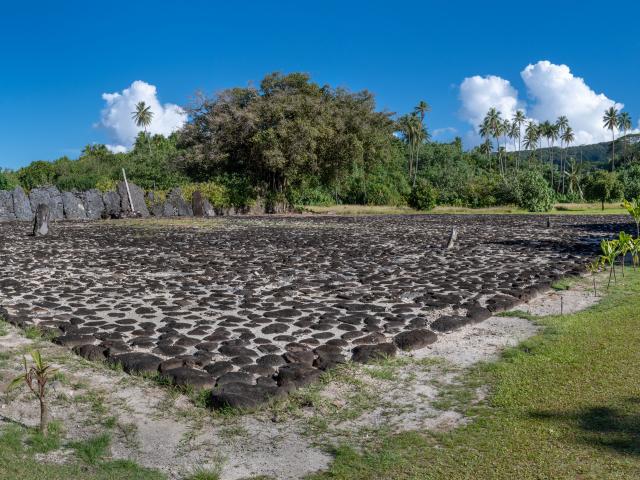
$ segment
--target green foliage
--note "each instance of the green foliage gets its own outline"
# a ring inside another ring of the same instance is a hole
[[[623,197],[629,199],[640,199],[640,163],[633,163],[618,172],[618,178],[621,184],[621,187],[623,191]]]
[[[588,200],[593,201],[600,201],[604,210],[604,202],[610,202],[619,200],[622,196],[622,186],[620,183],[616,174],[602,170],[597,170],[588,178],[585,190],[585,195]]]
[[[35,161],[28,166],[20,169],[17,173],[17,176],[20,183],[25,189],[30,190],[33,188],[44,185],[49,185],[54,183],[56,176],[56,169],[52,163],[44,161]]]
[[[424,179],[419,179],[411,192],[408,203],[413,208],[424,211],[432,210],[435,207],[437,198],[437,192],[429,182]]]
[[[515,196],[517,200],[517,205],[522,208],[530,212],[544,212],[548,211],[552,208],[554,201],[554,195],[552,190],[549,185],[540,173],[534,170],[522,172],[517,178]]]
[[[18,184],[18,180],[13,172],[6,170],[0,170],[0,190],[11,190],[15,188]]]
[[[76,457],[88,464],[95,465],[100,460],[107,455],[111,440],[110,436],[107,434],[102,434],[80,442],[75,442],[69,445],[75,450]]]

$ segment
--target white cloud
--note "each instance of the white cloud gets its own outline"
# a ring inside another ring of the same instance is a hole
[[[161,134],[167,136],[184,125],[187,119],[187,115],[182,108],[177,105],[168,103],[163,105],[158,100],[156,87],[143,81],[137,80],[121,92],[111,93],[104,93],[102,97],[106,104],[101,113],[101,118],[99,125],[107,130],[114,143],[106,146],[113,152],[121,152],[131,148],[137,135],[142,129],[137,126],[132,118],[132,114],[138,102],[143,101],[148,105],[153,113],[152,121],[147,130],[150,134]]]
[[[457,129],[453,127],[445,127],[443,128],[438,128],[433,130],[431,135],[434,139],[435,138],[443,136],[449,136],[457,134]]]
[[[494,76],[481,77],[477,76],[466,78],[460,86],[461,115],[474,128],[464,136],[474,145],[480,141],[477,131],[478,126],[489,108],[494,107],[501,111],[504,118],[511,118],[517,109],[528,111],[528,117],[539,122],[547,120],[554,121],[561,115],[567,116],[575,134],[575,144],[586,144],[610,140],[610,133],[602,128],[602,117],[605,110],[612,106],[622,110],[623,105],[608,98],[602,93],[598,94],[586,84],[583,78],[574,76],[567,65],[557,65],[545,60],[527,66],[520,74],[527,90],[527,96],[531,99],[528,105],[521,104],[518,100],[518,92],[507,80]]]
[[[566,115],[576,135],[576,144],[585,144],[606,141],[610,139],[610,133],[605,130],[602,125],[602,118],[605,110],[613,106],[620,110],[624,106],[608,98],[602,93],[598,94],[585,83],[584,79],[573,75],[567,65],[559,65],[553,64],[548,61],[540,61],[534,65],[529,65],[521,72],[521,76],[533,101],[531,112],[532,117],[542,121],[547,120],[554,121],[559,116]]]
[[[464,137],[475,143],[479,143],[478,128],[490,108],[494,107],[501,112],[503,118],[511,118],[516,111],[523,108],[522,104],[519,100],[517,90],[506,80],[497,76],[490,75],[485,77],[475,76],[466,78],[460,86],[459,97],[462,103],[461,116],[472,125],[473,131],[467,133]]]

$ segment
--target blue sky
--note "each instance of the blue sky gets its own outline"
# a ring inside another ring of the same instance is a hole
[[[475,141],[470,127],[487,97],[505,108],[524,107],[534,118],[557,113],[550,103],[567,98],[567,109],[594,101],[623,103],[636,122],[640,114],[640,90],[636,87],[640,76],[640,39],[636,27],[640,9],[637,3],[566,2],[358,2],[345,0],[318,2],[273,1],[217,2],[213,1],[5,2],[0,20],[0,167],[15,168],[37,159],[54,159],[65,154],[73,158],[88,143],[118,144],[117,129],[99,127],[105,102],[101,94],[122,91],[138,79],[155,86],[160,103],[186,104],[198,88],[208,93],[258,80],[270,71],[306,71],[318,82],[374,91],[380,108],[406,113],[422,98],[433,106],[427,124],[443,141],[458,133],[469,143]],[[597,140],[595,109],[584,123],[584,138]],[[551,62],[534,68],[527,84],[520,75],[526,66],[544,60]],[[559,76],[566,80],[561,89],[544,97]],[[468,83],[463,103],[460,98],[463,80],[480,75]],[[577,118],[583,110],[570,111]]]

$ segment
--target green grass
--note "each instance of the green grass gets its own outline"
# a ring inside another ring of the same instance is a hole
[[[304,211],[311,213],[345,215],[382,215],[405,214],[477,214],[528,214],[530,213],[515,206],[503,206],[480,208],[475,208],[448,206],[439,206],[428,212],[421,212],[406,206],[381,206],[359,205],[336,205],[332,206],[304,206]],[[609,214],[627,215],[627,211],[618,203],[607,203],[603,211],[600,203],[560,203],[555,205],[548,214],[552,215]]]
[[[0,318],[0,337],[2,337],[8,335],[9,331],[8,325],[6,321],[1,317]]]
[[[312,475],[312,479],[566,479],[640,479],[640,273],[629,274],[597,306],[577,314],[539,318],[539,322],[545,327],[543,333],[506,352],[499,362],[475,367],[458,388],[445,390],[439,401],[447,407],[474,414],[474,422],[447,433],[411,432],[393,435],[381,434],[373,435],[362,452],[345,444],[335,449],[335,460],[329,472]],[[488,382],[493,392],[485,403],[472,408],[469,388]]]
[[[40,459],[35,455],[43,453],[55,454],[55,450],[60,447],[61,439],[57,435],[55,441],[39,438],[40,434],[32,430],[13,424],[0,424],[0,480],[34,479],[41,480],[68,480],[72,479],[85,480],[162,480],[166,478],[162,473],[138,466],[134,462],[124,461],[97,461],[93,464],[80,461],[74,462],[73,458],[67,463],[63,464],[48,462]],[[104,450],[100,450],[101,443],[96,441],[90,448],[82,447],[82,450],[90,450],[89,457],[97,460]],[[43,450],[42,445],[47,445]],[[57,445],[52,444],[57,441]]]
[[[100,460],[108,454],[111,439],[108,434],[102,434],[81,442],[75,442],[70,445],[75,451],[77,457],[86,463],[94,465]]]

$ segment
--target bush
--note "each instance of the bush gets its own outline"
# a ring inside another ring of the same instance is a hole
[[[0,190],[13,190],[17,186],[17,182],[14,175],[10,172],[6,172],[0,171]]]
[[[517,200],[517,205],[522,208],[530,212],[545,212],[550,210],[554,203],[554,194],[548,183],[540,173],[536,171],[529,171],[521,174],[517,179],[517,190],[515,195]]]
[[[621,199],[623,195],[623,187],[615,173],[602,170],[597,170],[588,179],[586,183],[585,194],[586,198],[590,201],[600,201],[602,205],[602,209],[604,209],[604,203],[607,202],[617,201]]]
[[[412,208],[423,211],[427,211],[432,209],[435,207],[438,194],[431,184],[424,179],[420,179],[412,189],[409,198],[409,204]]]
[[[205,198],[209,201],[214,208],[226,208],[232,206],[232,204],[228,190],[224,185],[212,181],[210,182],[193,183],[183,184],[181,187],[183,197],[187,202],[191,203],[193,194],[196,191],[200,191]]]

